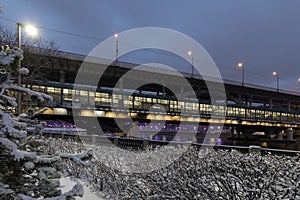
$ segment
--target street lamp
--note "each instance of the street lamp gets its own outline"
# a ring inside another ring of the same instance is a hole
[[[191,78],[193,78],[194,72],[194,65],[193,67],[194,63],[194,58],[191,50],[189,50],[188,53],[189,57],[190,55],[192,59],[191,74]]]
[[[119,37],[117,33],[116,34],[115,32],[114,37],[116,41],[116,57],[115,61],[118,61],[118,37]]]
[[[244,63],[240,61],[240,62],[237,63],[237,67],[240,68],[242,68],[242,86],[244,86],[244,80],[245,74]]]
[[[279,91],[279,77],[278,73],[274,71],[273,73],[272,71],[272,75],[275,76],[276,76],[277,84],[277,89],[276,89],[278,93]]]
[[[36,36],[37,34],[37,29],[32,25],[26,25],[18,22],[17,25],[17,29],[18,35],[17,33],[18,48],[21,49],[21,29],[23,28],[28,34],[32,36]],[[17,104],[18,104],[17,111],[18,116],[21,112],[22,105],[21,100],[21,91],[18,91]],[[18,75],[18,80],[17,85],[20,86],[21,86],[21,76],[20,72],[21,64],[21,60],[19,60],[17,64],[18,64],[18,71],[17,69]]]

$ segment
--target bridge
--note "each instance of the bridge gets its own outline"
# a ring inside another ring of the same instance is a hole
[[[30,54],[31,59],[39,59],[46,63],[47,81],[36,80],[32,84],[32,89],[38,91],[45,92],[54,97],[54,103],[48,106],[52,107],[43,113],[43,118],[62,117],[71,119],[73,114],[86,118],[93,117],[101,118],[103,123],[114,125],[111,121],[115,118],[125,119],[129,117],[141,123],[163,120],[171,124],[181,121],[190,122],[198,122],[201,126],[212,122],[228,125],[239,133],[251,133],[262,130],[268,134],[278,133],[289,128],[300,129],[300,97],[298,93],[255,85],[227,80],[223,80],[227,98],[219,102],[212,102],[205,78],[187,73],[180,73],[187,80],[195,92],[196,98],[192,98],[186,92],[177,74],[165,69],[155,69],[151,67],[137,68],[136,64],[112,61],[100,58],[90,58],[85,68],[87,84],[74,89],[75,77],[83,61],[86,57],[82,55],[60,52],[53,54],[41,54],[33,48]],[[126,88],[126,84],[122,82],[122,78],[128,71],[136,73],[130,80],[134,86],[142,82],[148,83],[137,88]],[[155,84],[155,80],[164,80],[178,89],[184,98],[180,99],[174,95],[174,92],[164,85]],[[99,78],[95,71],[100,68],[105,68],[108,63],[109,67],[104,72],[96,86],[90,85],[88,79]],[[72,109],[72,99],[80,99],[81,110]],[[24,96],[23,101],[25,106],[32,106]],[[214,83],[214,79],[209,79],[210,83]],[[118,85],[117,92],[115,87],[117,83]]]

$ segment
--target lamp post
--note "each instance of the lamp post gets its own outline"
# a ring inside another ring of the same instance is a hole
[[[190,55],[192,59],[191,70],[191,78],[193,78],[194,74],[194,65],[193,67],[194,63],[194,58],[191,50],[189,50],[188,53],[189,57]]]
[[[116,34],[115,32],[114,37],[116,41],[116,57],[115,61],[118,61],[118,37],[119,37],[117,33]]]
[[[29,35],[33,36],[37,35],[37,30],[34,26],[30,25],[27,25],[17,22],[17,36],[18,48],[21,49],[21,33],[22,27]],[[18,91],[17,104],[17,114],[18,116],[21,112],[22,107],[21,98],[21,91]],[[21,60],[19,60],[17,64],[18,68],[17,69],[17,85],[20,86],[21,86],[21,76],[20,72],[21,64]]]
[[[237,67],[240,68],[242,68],[242,86],[244,86],[245,70],[244,67],[244,63],[240,61],[240,62],[237,63]]]
[[[275,76],[276,76],[276,83],[277,87],[276,85],[276,91],[279,92],[279,77],[278,73],[274,71],[273,73],[272,71],[272,75]]]

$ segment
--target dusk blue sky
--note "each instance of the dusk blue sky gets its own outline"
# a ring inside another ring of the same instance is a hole
[[[60,50],[83,54],[87,54],[100,42],[116,33],[135,28],[150,26],[168,28],[181,32],[191,37],[201,44],[212,57],[218,66],[224,78],[241,81],[241,69],[236,68],[236,62],[241,59],[245,64],[245,82],[253,83],[276,88],[276,78],[272,76],[272,71],[278,71],[280,78],[280,88],[300,92],[300,83],[296,81],[300,76],[299,70],[300,58],[299,54],[300,50],[300,11],[300,0],[268,0],[264,1],[258,0],[190,0],[186,1],[172,0],[109,0],[105,1],[101,0],[53,0],[49,1],[35,0],[0,0],[0,5],[5,7],[0,15],[0,24],[16,30],[16,23],[3,19],[4,18],[25,23],[30,22],[40,27],[39,37],[49,40],[54,40],[60,46]],[[162,55],[158,52],[153,51],[141,58],[144,53],[138,53],[121,58],[134,63],[152,62]],[[175,68],[182,71],[188,70],[184,63],[165,55],[163,57],[173,63]],[[53,31],[48,29],[58,30],[94,38],[80,37]]]

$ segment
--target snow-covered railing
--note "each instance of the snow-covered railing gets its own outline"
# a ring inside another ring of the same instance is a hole
[[[77,142],[82,142],[85,144],[94,146],[105,145],[109,145],[113,144],[121,148],[128,149],[139,150],[143,150],[151,148],[155,148],[158,146],[162,146],[170,144],[173,145],[192,145],[198,147],[218,149],[233,149],[237,150],[241,152],[260,153],[264,154],[267,153],[284,154],[288,154],[293,155],[300,154],[300,151],[283,149],[279,149],[265,148],[258,146],[241,146],[223,145],[219,145],[198,143],[194,143],[191,141],[184,142],[172,141],[166,141],[137,138],[116,137],[112,137],[93,135],[89,135],[71,134],[61,133],[45,132],[42,134],[46,137],[49,137],[66,139],[70,139]]]
[[[48,127],[43,129],[43,132],[57,134],[55,133],[59,134],[63,133],[66,134],[75,135],[73,134],[85,135],[87,134],[87,130],[86,129],[76,128],[48,128]],[[28,127],[27,130],[28,132],[32,132],[34,131],[34,127]]]

